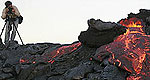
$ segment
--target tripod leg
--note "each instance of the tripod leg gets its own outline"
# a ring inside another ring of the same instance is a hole
[[[4,25],[4,26],[0,35],[0,39],[2,35],[2,34],[7,23],[7,21]]]
[[[23,46],[24,44],[18,31],[16,26],[14,22],[13,21],[13,25],[16,31],[13,32],[17,32],[18,35],[22,43]]]

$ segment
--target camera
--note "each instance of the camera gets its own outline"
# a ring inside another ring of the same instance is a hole
[[[14,9],[10,7],[8,7],[9,11],[6,13],[11,14],[13,14],[12,10]]]

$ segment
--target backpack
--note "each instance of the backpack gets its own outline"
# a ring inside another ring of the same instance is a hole
[[[23,21],[23,17],[21,15],[17,18],[19,19],[19,23],[20,25]]]

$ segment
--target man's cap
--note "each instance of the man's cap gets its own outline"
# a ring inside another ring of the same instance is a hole
[[[10,1],[6,1],[5,4],[6,8],[7,7],[10,5],[12,5],[12,2]]]

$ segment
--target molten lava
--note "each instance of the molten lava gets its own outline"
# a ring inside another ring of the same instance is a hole
[[[109,62],[122,68],[126,70],[132,74],[128,77],[127,76],[127,80],[150,80],[150,47],[150,36],[145,34],[143,30],[141,29],[144,27],[143,22],[139,19],[135,18],[132,18],[128,19],[120,21],[120,24],[127,27],[127,32],[122,35],[121,35],[111,43],[107,45],[105,45],[99,48],[100,51],[96,55],[101,61],[103,57],[100,56],[104,55],[104,52],[108,52],[111,53],[111,57],[109,58]],[[103,50],[100,49],[103,48]]]
[[[142,22],[140,22],[142,21],[136,18],[130,18],[129,20],[125,19],[127,20],[122,20],[121,19],[120,24],[129,28],[130,27],[142,28],[143,26]]]
[[[81,46],[81,43],[79,42],[71,45],[65,46],[63,46],[57,49],[52,51],[51,53],[44,55],[42,56],[49,58],[47,59],[49,63],[53,63],[55,60],[55,58],[67,53],[71,53],[76,50]]]
[[[144,33],[143,29],[142,31],[143,24],[142,26],[142,21],[136,18],[132,18],[128,20],[121,21],[120,24],[127,27],[127,32],[123,35],[119,36],[112,44],[106,47],[107,51],[110,51],[108,52],[112,53],[112,57],[109,60],[111,63],[116,64],[122,68],[132,73],[131,76],[128,77],[127,80],[148,80],[146,79],[150,78],[150,61],[149,62],[150,56],[150,37]],[[118,52],[114,51],[114,50],[113,46],[117,48],[121,48],[123,50]]]
[[[44,54],[41,56],[25,56],[20,59],[20,63],[33,63],[34,64],[38,62],[46,62],[51,63],[51,64],[55,62],[55,59],[59,57],[64,54],[71,53],[72,53],[78,49],[81,45],[81,43],[79,42],[77,43],[75,43],[71,45],[65,45],[55,49],[49,53],[45,54]]]

